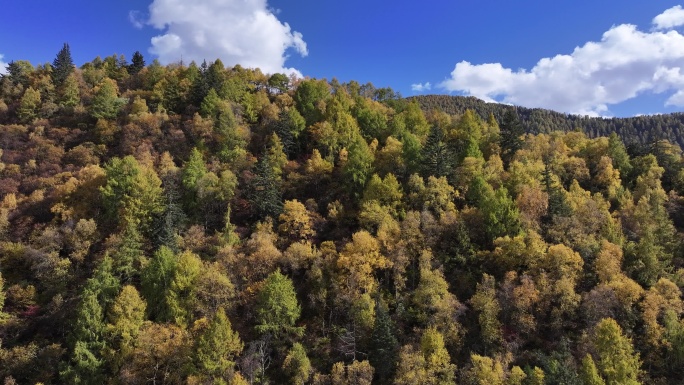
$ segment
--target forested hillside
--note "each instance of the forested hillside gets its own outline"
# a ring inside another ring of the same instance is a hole
[[[487,115],[474,100],[437,97],[402,100],[391,90],[355,83],[295,78],[215,63],[160,65],[135,52],[130,63],[121,56],[98,58],[75,69],[67,44],[50,65],[13,61],[0,82],[0,378],[6,384],[507,384],[683,384],[684,328],[682,229],[684,225],[684,165],[680,148],[664,140],[628,148],[608,122],[494,105]],[[662,132],[679,132],[679,115],[662,117]],[[606,122],[587,134],[572,129],[569,122]],[[449,100],[475,103],[466,110],[446,104]]]
[[[580,130],[592,138],[603,136],[608,136],[613,132],[617,133],[627,146],[648,145],[661,140],[666,140],[684,147],[684,113],[649,115],[627,118],[600,118],[566,114],[542,109],[533,109],[522,107],[515,107],[527,133],[550,133],[554,131],[565,131]],[[471,109],[484,118],[491,114],[498,118],[503,116],[509,107],[505,105],[493,103],[486,103],[479,99],[472,97],[437,95],[410,97],[409,100],[416,100],[424,110],[437,109],[452,115],[463,114],[467,109]]]

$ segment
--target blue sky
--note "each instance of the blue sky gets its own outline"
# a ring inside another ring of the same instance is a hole
[[[228,65],[258,66],[267,72],[288,71],[311,77],[369,82],[379,87],[389,86],[407,96],[429,93],[478,96],[483,99],[527,106],[549,108],[563,112],[610,116],[624,116],[684,111],[684,11],[677,1],[607,0],[598,1],[484,0],[456,0],[424,2],[361,0],[333,1],[309,0],[127,0],[105,1],[64,0],[57,2],[27,0],[4,3],[0,19],[0,61],[28,60],[35,64],[51,62],[64,41],[69,43],[78,66],[99,55],[124,54],[128,59],[135,50],[141,51],[149,62],[156,57],[165,62],[221,58]]]

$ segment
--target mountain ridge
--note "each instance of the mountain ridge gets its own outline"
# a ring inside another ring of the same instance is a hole
[[[436,95],[422,95],[405,98],[417,101],[423,110],[437,109],[452,115],[459,115],[470,109],[476,112],[485,120],[491,112],[499,122],[507,109],[514,107],[517,111],[526,132],[535,134],[556,131],[570,131],[579,129],[591,137],[609,136],[611,132],[616,132],[627,145],[644,145],[665,139],[684,148],[684,112],[653,115],[644,115],[626,118],[615,118],[593,117],[563,113],[547,109],[505,105],[500,103],[489,103],[472,96]]]

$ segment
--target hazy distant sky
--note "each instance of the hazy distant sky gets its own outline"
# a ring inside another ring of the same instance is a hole
[[[572,1],[510,0],[381,1],[269,0],[117,0],[113,1],[73,0],[49,1],[5,1],[0,12],[0,64],[22,59],[38,64],[52,61],[64,42],[68,42],[78,66],[98,56],[124,54],[128,59],[136,49],[143,53],[148,63],[157,57],[162,63],[221,58],[224,64],[263,68],[264,72],[292,72],[309,77],[370,82],[379,87],[389,86],[407,96],[432,93],[476,96],[483,99],[573,113],[610,116],[627,116],[663,112],[684,111],[684,11],[678,2],[653,0],[576,0]]]

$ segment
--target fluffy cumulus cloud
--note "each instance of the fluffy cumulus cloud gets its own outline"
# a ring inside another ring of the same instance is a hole
[[[667,29],[676,27],[684,25],[684,10],[679,4],[667,10],[654,18],[653,22],[655,29]]]
[[[431,90],[432,85],[431,84],[430,82],[425,82],[427,83],[420,83],[412,84],[411,87],[412,91],[417,92],[423,92]]]
[[[163,34],[152,38],[151,52],[157,55],[162,63],[178,62],[181,58],[185,61],[212,61],[219,57],[227,66],[239,64],[244,67],[259,68],[266,73],[286,72],[299,74],[295,69],[285,67],[285,62],[288,56],[288,50],[292,49],[304,57],[308,54],[307,47],[301,33],[292,30],[288,24],[280,21],[269,7],[266,0],[196,0],[192,1],[172,0],[154,0],[149,9],[149,24],[156,28],[163,30]]]
[[[8,64],[2,59],[4,59],[4,55],[0,54],[0,75],[6,74],[6,68]]]
[[[684,36],[673,28],[684,24],[681,7],[674,7],[653,19],[654,29],[648,32],[640,31],[636,26],[627,24],[614,26],[604,33],[600,41],[587,43],[577,48],[570,54],[563,54],[550,58],[543,58],[530,70],[523,69],[515,71],[498,63],[474,64],[464,61],[457,64],[450,77],[439,85],[447,90],[475,96],[488,101],[496,101],[530,107],[548,108],[558,111],[596,116],[607,114],[609,105],[619,103],[646,92],[672,94],[665,104],[684,107]]]

